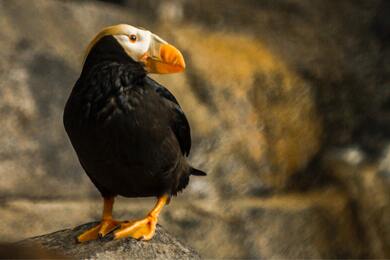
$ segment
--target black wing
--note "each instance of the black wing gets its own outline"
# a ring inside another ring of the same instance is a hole
[[[172,107],[175,117],[171,124],[171,127],[176,137],[179,142],[181,150],[184,155],[188,156],[191,148],[191,138],[190,127],[187,119],[177,100],[169,90],[152,79],[147,76],[146,83],[151,87],[162,97],[166,99],[171,103]]]

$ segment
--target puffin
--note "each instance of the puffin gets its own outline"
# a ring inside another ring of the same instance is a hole
[[[129,237],[139,240],[150,240],[154,236],[159,215],[163,207],[168,204],[172,196],[183,190],[188,184],[191,175],[205,176],[206,173],[191,166],[187,158],[191,148],[191,134],[189,122],[177,100],[169,90],[147,75],[152,73],[165,74],[182,72],[185,68],[185,62],[182,54],[178,49],[155,34],[145,29],[125,24],[119,24],[104,28],[94,37],[87,48],[81,73],[73,88],[64,108],[63,119],[65,130],[76,153],[82,167],[103,198],[103,210],[101,222],[78,236],[76,241],[84,242],[101,238],[112,233],[114,239]],[[113,206],[116,195],[130,198],[141,197],[157,197],[157,203],[144,219],[120,221],[113,219]]]

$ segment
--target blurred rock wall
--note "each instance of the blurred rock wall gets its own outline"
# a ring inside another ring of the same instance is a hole
[[[0,117],[0,194],[6,201],[13,198],[57,200],[97,197],[95,189],[81,169],[62,126],[62,113],[65,102],[80,71],[83,50],[95,33],[105,26],[118,23],[126,23],[150,29],[183,51],[188,68],[184,74],[152,76],[175,93],[189,119],[193,135],[193,147],[190,158],[193,164],[209,173],[208,178],[192,178],[191,185],[178,199],[178,205],[164,211],[163,225],[208,257],[222,257],[333,258],[390,257],[390,206],[389,202],[390,150],[389,134],[390,126],[389,51],[388,15],[389,5],[386,1],[303,1],[294,0],[272,1],[180,1],[110,1],[117,4],[96,1],[4,0],[0,2]],[[0,226],[0,232],[12,235],[5,226]]]

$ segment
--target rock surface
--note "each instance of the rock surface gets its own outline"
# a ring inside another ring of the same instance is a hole
[[[81,225],[73,229],[67,229],[44,235],[27,239],[16,244],[19,246],[26,247],[34,245],[39,246],[45,249],[67,257],[81,259],[200,259],[200,256],[193,250],[187,247],[167,233],[160,225],[157,228],[155,236],[151,241],[138,241],[130,238],[117,240],[112,240],[112,237],[102,239],[81,244],[77,243],[75,239],[79,234],[97,224],[96,222]]]

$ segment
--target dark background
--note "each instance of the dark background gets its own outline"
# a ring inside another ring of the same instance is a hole
[[[65,102],[80,72],[83,50],[94,35],[104,26],[121,23],[147,28],[180,49],[185,56],[187,67],[186,73],[153,77],[170,89],[177,97],[188,117],[192,128],[193,144],[190,159],[193,165],[210,173],[206,178],[193,177],[190,186],[163,210],[161,225],[206,257],[319,258],[390,258],[390,47],[390,2],[385,0],[347,1],[256,0],[233,1],[180,0],[162,1],[141,0],[103,1],[0,0],[0,233],[3,241],[12,241],[100,219],[101,203],[97,192],[82,170],[62,127],[62,113]],[[143,215],[153,206],[153,199],[119,199],[114,214],[123,219]]]

